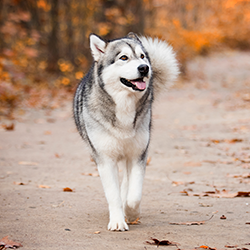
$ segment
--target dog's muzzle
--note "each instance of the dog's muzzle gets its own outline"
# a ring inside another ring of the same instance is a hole
[[[148,76],[149,68],[149,66],[145,64],[141,64],[143,65],[138,66],[138,68],[137,68],[141,76],[141,77],[136,79],[130,80],[124,78],[120,78],[120,81],[125,85],[128,87],[130,87],[134,90],[140,91],[144,91],[146,88],[146,83],[143,79],[143,78]]]

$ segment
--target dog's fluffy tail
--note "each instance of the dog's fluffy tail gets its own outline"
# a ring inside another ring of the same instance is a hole
[[[151,61],[151,68],[152,66],[154,80],[153,81],[154,87],[156,94],[165,88],[168,88],[173,85],[179,73],[179,69],[178,64],[175,53],[174,54],[173,48],[164,41],[157,39],[159,38],[144,37],[140,37],[141,42],[148,53]]]

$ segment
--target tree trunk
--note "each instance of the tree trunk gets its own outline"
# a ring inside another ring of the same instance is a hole
[[[58,36],[59,24],[58,19],[59,1],[57,0],[52,0],[51,3],[51,27],[52,27],[51,31],[49,35],[49,40],[47,45],[48,51],[48,71],[52,72],[56,72],[58,69],[57,61],[59,60],[59,45],[58,40],[59,42]]]

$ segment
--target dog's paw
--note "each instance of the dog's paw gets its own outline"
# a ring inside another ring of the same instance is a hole
[[[108,225],[108,230],[113,231],[128,231],[129,229],[129,228],[126,222],[124,221],[126,220],[110,220],[109,224]]]

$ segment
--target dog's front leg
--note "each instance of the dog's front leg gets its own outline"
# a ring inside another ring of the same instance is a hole
[[[119,179],[117,163],[110,160],[108,161],[107,161],[103,164],[99,164],[98,167],[99,172],[107,201],[108,201],[109,209],[109,218],[110,220],[108,225],[108,229],[114,231],[122,231],[129,230],[128,226],[125,220],[122,207],[122,201],[120,196]]]
[[[124,210],[128,222],[132,222],[136,220],[139,217],[140,213],[140,205],[142,194],[142,189],[145,172],[145,164],[141,163],[132,163],[131,168],[129,175],[129,183],[128,188],[127,199]]]

